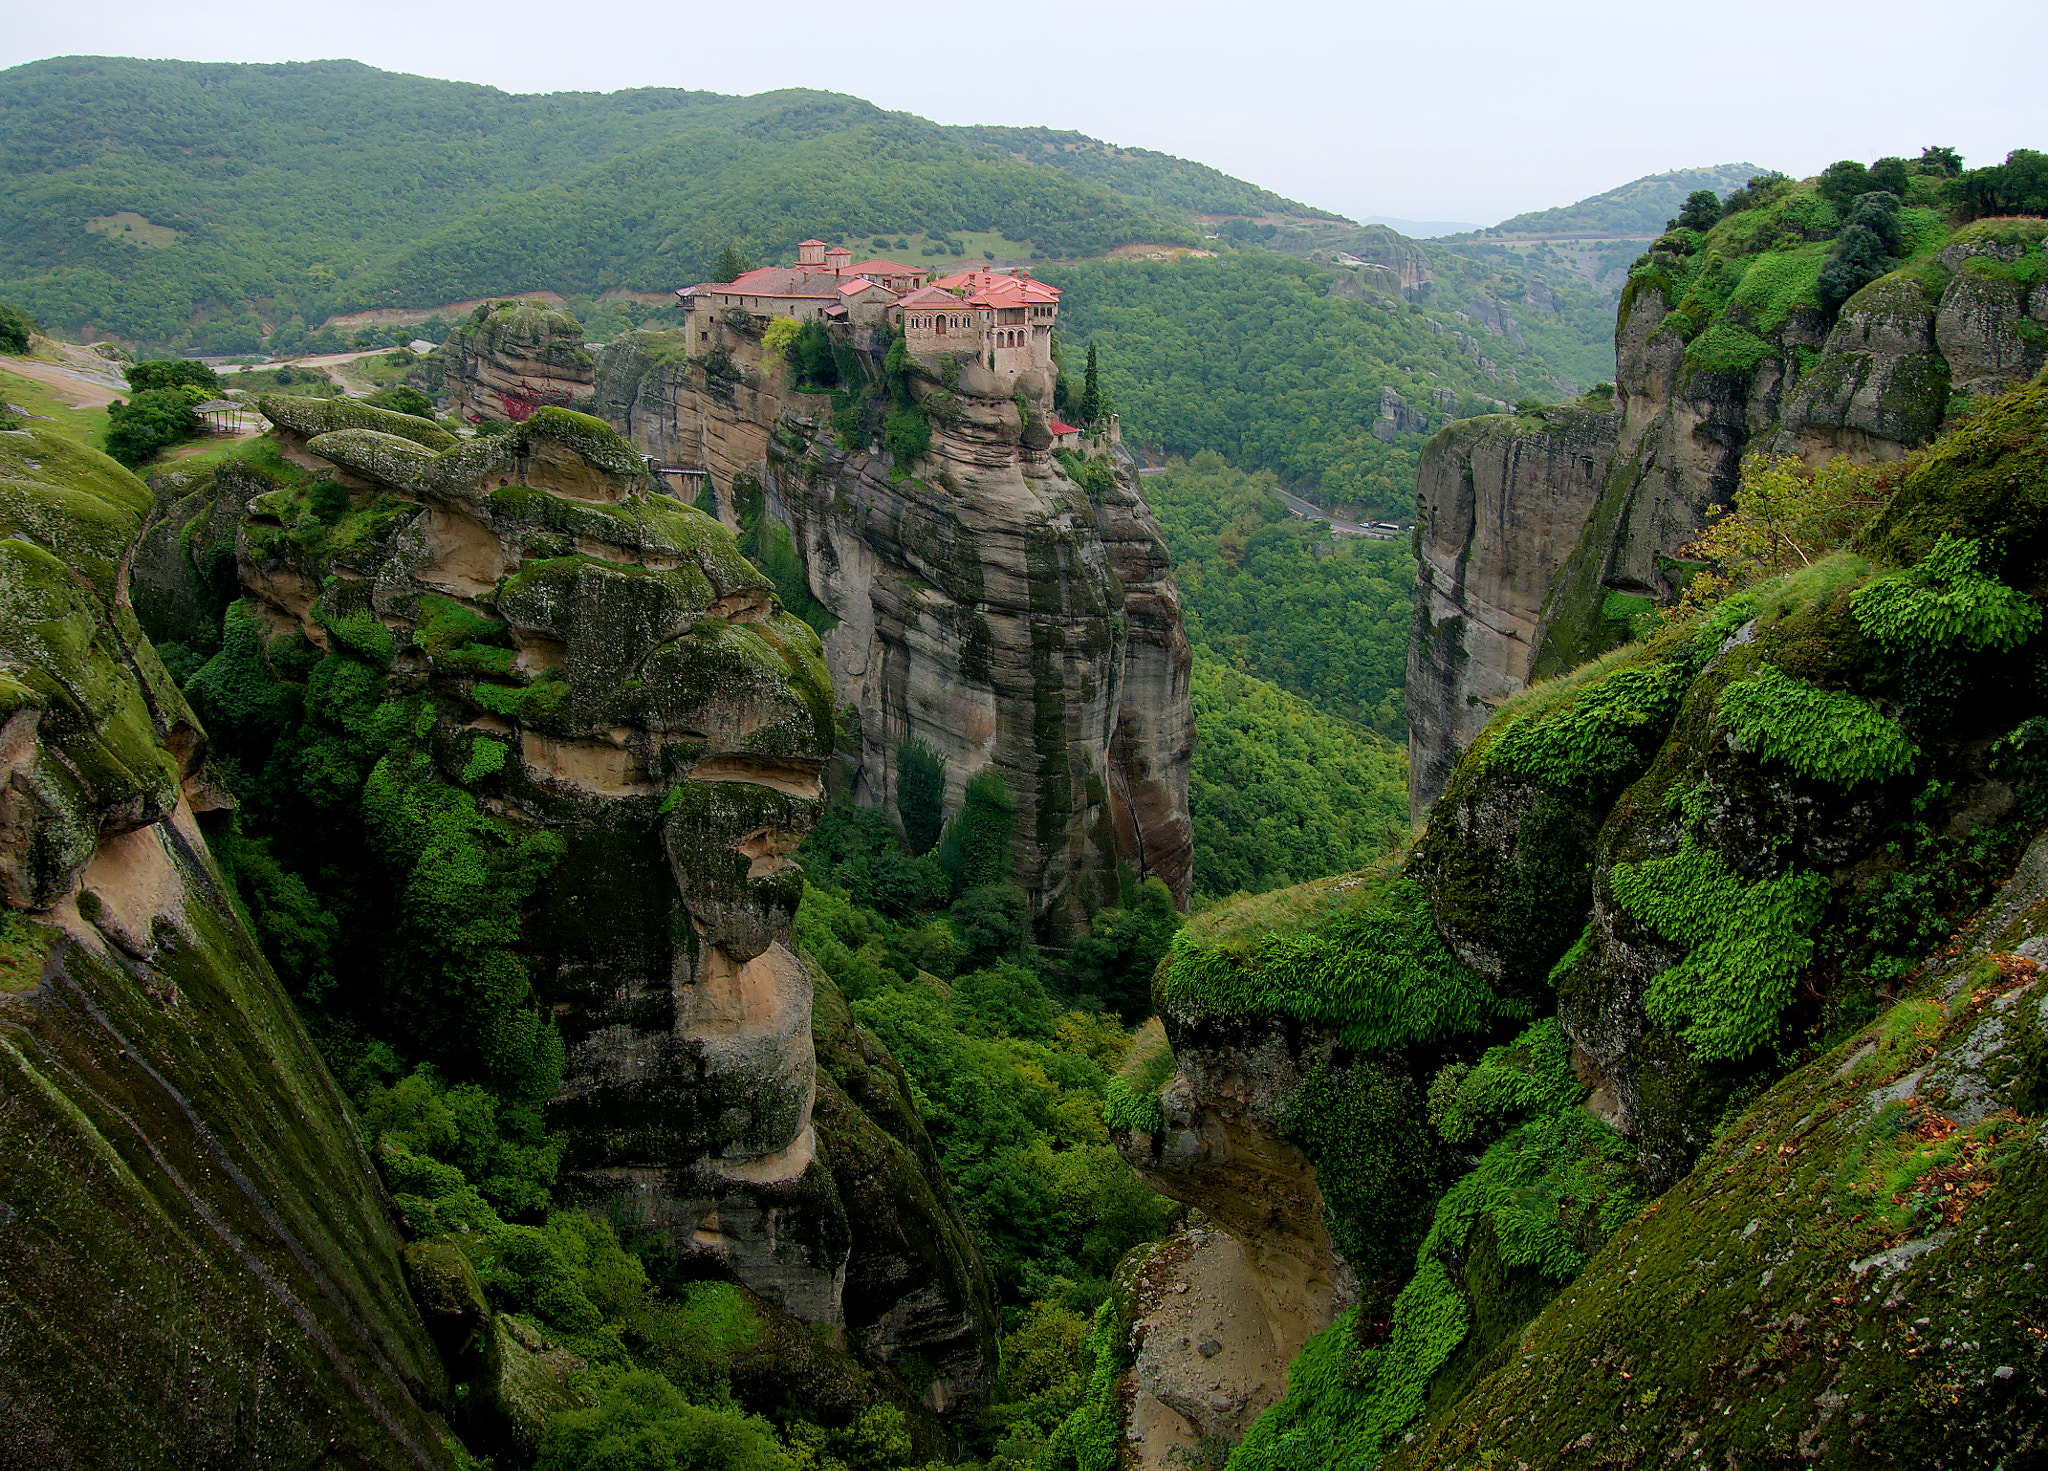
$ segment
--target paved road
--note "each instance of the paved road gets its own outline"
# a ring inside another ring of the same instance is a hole
[[[1403,533],[1370,527],[1336,518],[1329,512],[1283,490],[1277,492],[1292,514],[1307,519],[1329,522],[1333,535],[1353,536],[1392,541]]]

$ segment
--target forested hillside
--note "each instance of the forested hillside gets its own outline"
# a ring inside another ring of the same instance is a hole
[[[1024,254],[1085,255],[1128,241],[1193,241],[1183,205],[1155,203],[1154,194],[1201,203],[1272,197],[1198,166],[1116,155],[1113,188],[1078,171],[1017,161],[1006,146],[837,94],[790,91],[740,98],[670,89],[535,96],[384,72],[350,61],[263,65],[63,57],[0,72],[0,296],[22,302],[50,328],[94,331],[172,348],[254,350],[264,326],[369,305],[426,305],[519,288],[666,290],[706,274],[724,243],[739,237],[764,258],[778,258],[806,234],[1001,232]]]
[[[1723,196],[1744,186],[1750,178],[1764,171],[1754,164],[1736,163],[1711,167],[1679,170],[1644,177],[1569,205],[1515,215],[1489,230],[1475,232],[1477,236],[1572,235],[1649,237],[1662,233],[1668,219],[1675,217],[1688,195],[1697,190],[1711,190]]]
[[[1270,471],[1247,475],[1211,451],[1144,478],[1144,489],[1171,550],[1194,661],[1192,693],[1197,734],[1189,794],[1198,851],[1195,892],[1206,899],[1260,891],[1360,867],[1385,853],[1406,832],[1406,748],[1400,697],[1414,566],[1408,542],[1332,538],[1326,529],[1289,514]]]
[[[1548,402],[1588,381],[1574,374],[1612,373],[1611,323],[1599,296],[1565,271],[1533,292],[1530,269],[1511,259],[1474,261],[1437,249],[1425,258],[1430,281],[1405,300],[1398,285],[1362,271],[1247,248],[1207,259],[1162,262],[1094,262],[1045,268],[1040,274],[1063,289],[1061,329],[1069,341],[1094,339],[1126,436],[1187,456],[1209,448],[1247,469],[1271,469],[1294,490],[1327,505],[1343,504],[1405,515],[1412,493],[1415,458],[1423,439],[1449,417],[1488,411],[1527,394]],[[1387,389],[1398,394],[1414,416],[1379,425]]]

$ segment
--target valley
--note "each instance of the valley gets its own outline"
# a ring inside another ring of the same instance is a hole
[[[2048,170],[2028,149],[1974,168],[1942,147],[1792,178],[1745,166],[1677,171],[1441,241],[1352,222],[1189,161],[1051,128],[942,126],[833,92],[512,94],[336,62],[267,66],[65,58],[0,71],[10,228],[0,252],[0,1464],[979,1471],[1706,1464],[2026,1466],[2042,1454],[2048,921]]]

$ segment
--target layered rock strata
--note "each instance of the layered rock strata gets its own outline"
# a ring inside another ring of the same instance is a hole
[[[881,1372],[906,1353],[927,1364],[909,1395],[949,1410],[983,1398],[993,1364],[988,1277],[936,1174],[910,1162],[819,1067],[813,1008],[820,984],[789,946],[803,876],[789,856],[822,807],[821,766],[834,741],[831,687],[814,632],[787,611],[723,526],[652,482],[638,454],[598,419],[544,406],[504,433],[456,443],[420,419],[279,397],[263,401],[284,454],[313,472],[311,483],[255,495],[238,528],[239,590],[269,649],[285,634],[328,650],[344,639],[388,648],[383,698],[417,703],[422,782],[475,786],[485,810],[516,832],[546,835],[556,857],[519,927],[520,960],[566,1047],[562,1081],[547,1114],[570,1139],[559,1192],[745,1286],[771,1311],[822,1328]],[[326,485],[347,493],[328,530],[309,511]],[[219,503],[178,506],[178,520],[211,526]]]
[[[899,749],[917,739],[945,759],[947,814],[958,811],[967,780],[984,770],[1000,773],[1016,810],[1010,878],[1030,894],[1043,940],[1057,944],[1080,927],[1092,904],[1114,900],[1120,874],[1161,877],[1182,903],[1191,885],[1192,833],[1186,792],[1192,739],[1188,649],[1163,541],[1131,475],[1120,469],[1084,491],[1048,452],[1049,386],[1032,373],[1011,386],[975,365],[934,365],[909,379],[932,431],[928,453],[904,468],[833,429],[826,396],[790,392],[785,367],[734,333],[729,376],[716,376],[674,334],[630,336],[600,352],[595,407],[657,462],[704,468],[726,517],[759,516],[788,536],[804,567],[805,589],[834,621],[823,641],[837,700],[858,712],[862,741],[855,791],[860,802],[894,808]]]
[[[130,609],[130,560],[151,508],[148,490],[111,461],[50,434],[0,433],[0,1222],[0,1464],[23,1467],[323,1464],[368,1467],[447,1467],[439,1420],[448,1381],[406,1288],[387,1202],[337,1090],[235,908],[195,819],[232,802],[207,775],[207,740]]]
[[[1628,639],[1633,613],[1674,599],[1691,566],[1680,555],[1715,505],[1731,505],[1745,454],[1765,450],[1818,462],[1841,453],[1866,463],[1896,459],[1940,430],[1954,394],[1985,396],[2005,391],[2040,369],[2048,295],[2024,263],[2040,256],[2045,229],[2039,220],[1989,220],[1966,227],[1931,256],[1872,283],[1845,302],[1832,322],[1811,306],[1795,304],[1766,312],[1737,293],[1726,307],[1697,307],[1683,284],[1691,272],[1721,268],[1693,257],[1716,246],[1669,237],[1642,259],[1622,299],[1616,325],[1616,397],[1607,452],[1564,456],[1534,495],[1546,503],[1576,504],[1595,491],[1568,546],[1548,517],[1481,528],[1466,551],[1458,517],[1418,567],[1415,638],[1411,645],[1411,809],[1419,816],[1435,798],[1484,707],[1527,679],[1553,676]],[[1443,569],[1463,560],[1512,566],[1517,589],[1507,596],[1519,617],[1539,587],[1537,623],[1525,646],[1501,647],[1484,630],[1503,609],[1482,591],[1467,594]],[[1469,426],[1460,426],[1426,444],[1416,473],[1419,516],[1455,506],[1467,468]],[[1447,625],[1476,641],[1477,653],[1463,661],[1438,631]],[[1554,434],[1548,424],[1532,433],[1531,452],[1549,455]],[[1502,423],[1493,433],[1507,439],[1525,432]]]

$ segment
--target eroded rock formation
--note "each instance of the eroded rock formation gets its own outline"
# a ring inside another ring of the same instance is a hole
[[[284,455],[310,473],[275,489],[225,474],[169,516],[202,539],[227,505],[237,509],[238,602],[228,623],[253,625],[245,681],[284,677],[300,639],[319,652],[354,650],[381,706],[406,721],[404,746],[378,769],[413,784],[426,807],[466,790],[498,833],[546,862],[518,925],[516,961],[565,1047],[561,1079],[546,1114],[570,1141],[556,1193],[744,1287],[783,1341],[826,1332],[805,1354],[858,1358],[850,1383],[913,1355],[917,1382],[889,1381],[904,1401],[947,1413],[984,1399],[994,1363],[991,1288],[885,1052],[867,1060],[894,1084],[859,1084],[848,1067],[822,1071],[817,996],[832,994],[789,946],[803,878],[789,856],[822,807],[821,765],[833,742],[832,690],[817,641],[713,518],[663,492],[633,449],[598,419],[543,406],[504,433],[459,442],[424,421],[350,404],[274,397],[262,403]],[[482,1373],[540,1363],[514,1343],[494,1348]],[[170,619],[184,604],[153,558],[150,575]],[[211,672],[197,682],[231,702],[235,693]]]
[[[947,762],[946,811],[958,811],[967,780],[985,769],[1000,773],[1016,809],[1010,878],[1030,894],[1044,939],[1057,944],[1078,929],[1091,905],[1115,895],[1119,866],[1139,878],[1156,874],[1185,903],[1193,859],[1186,779],[1192,740],[1188,650],[1162,539],[1129,474],[1117,471],[1092,493],[1071,481],[1048,451],[1049,385],[1030,373],[1012,388],[973,364],[911,376],[932,431],[929,451],[907,470],[833,430],[826,395],[791,392],[785,366],[735,331],[715,376],[680,334],[633,334],[599,352],[593,407],[660,464],[704,468],[726,519],[765,518],[801,557],[805,590],[834,622],[823,639],[836,700],[860,716],[857,800],[894,810],[898,750],[919,739]]]
[[[1473,428],[1462,424],[1425,445],[1417,473],[1418,514],[1443,518],[1448,534],[1427,539],[1418,574],[1415,641],[1411,645],[1411,808],[1419,815],[1434,800],[1484,707],[1532,678],[1554,676],[1628,639],[1634,613],[1674,598],[1690,566],[1678,556],[1716,505],[1731,505],[1745,454],[1765,450],[1818,462],[1838,453],[1866,462],[1896,459],[1940,430],[1956,393],[1979,396],[2001,393],[2040,369],[2048,292],[2019,267],[2048,231],[2036,220],[1988,220],[1965,227],[1935,254],[1865,286],[1831,320],[1801,298],[1777,305],[1693,290],[1687,283],[1730,269],[1717,254],[1719,238],[1666,237],[1638,264],[1620,304],[1616,327],[1616,399],[1601,440],[1582,414],[1571,453],[1554,455],[1555,428],[1496,427],[1489,438],[1530,437],[1527,453],[1553,459],[1547,478],[1525,480],[1514,500],[1539,507],[1531,518],[1477,526],[1469,547],[1457,505],[1468,475],[1478,504],[1486,500],[1489,478],[1468,465]],[[1506,605],[1447,570],[1460,564],[1513,568]],[[1539,613],[1526,641],[1504,645],[1493,630],[1508,609],[1523,619],[1533,596]],[[1542,509],[1583,502],[1593,495],[1561,546],[1558,523]],[[1474,645],[1461,663],[1459,639]]]
[[[1552,576],[1578,542],[1614,446],[1617,415],[1592,407],[1550,409],[1533,416],[1491,416],[1451,425],[1430,442],[1418,464],[1416,494],[1418,537],[1417,591],[1405,686],[1410,739],[1410,816],[1420,821],[1447,779],[1458,755],[1485,726],[1499,703],[1522,688],[1528,677]]]
[[[130,610],[130,554],[150,512],[149,491],[111,461],[50,434],[0,433],[0,1225],[0,1463],[24,1467],[247,1465],[449,1466],[438,1421],[448,1383],[407,1290],[385,1198],[336,1088],[229,898],[195,818],[232,802],[208,775],[206,737]]]

